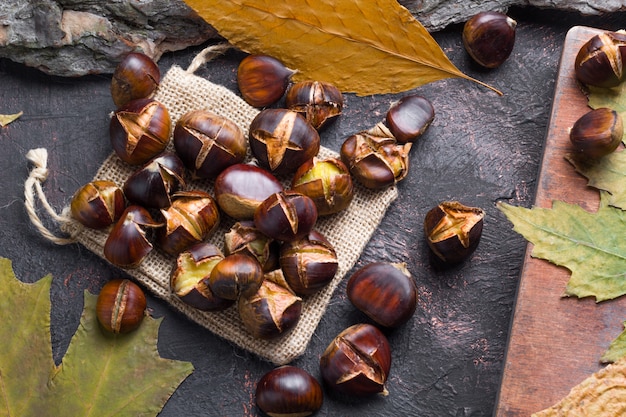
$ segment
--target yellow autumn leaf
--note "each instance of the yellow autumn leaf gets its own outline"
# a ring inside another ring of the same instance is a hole
[[[12,114],[0,114],[0,126],[4,127],[10,123],[14,121],[23,115],[22,111],[18,112],[20,113]]]
[[[451,63],[443,51],[429,33],[409,11],[394,0],[357,0],[351,1],[317,0],[184,0],[190,6],[234,46],[248,53],[270,55],[281,60],[287,67],[298,70],[293,80],[310,79],[331,82],[344,92],[352,92],[362,95],[402,92],[441,79],[457,77],[474,81],[501,94],[498,90],[468,76]]]

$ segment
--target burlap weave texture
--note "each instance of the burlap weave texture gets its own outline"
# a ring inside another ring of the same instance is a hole
[[[382,191],[371,191],[355,183],[355,196],[350,206],[341,213],[319,219],[316,227],[333,245],[338,255],[339,269],[332,282],[317,294],[304,298],[301,321],[290,333],[273,340],[259,340],[250,335],[239,318],[236,305],[223,312],[205,312],[192,308],[173,295],[170,289],[170,277],[176,259],[157,249],[152,252],[139,267],[125,271],[156,295],[197,323],[217,335],[277,365],[289,363],[304,352],[337,286],[356,262],[365,246],[377,228],[391,202],[397,197],[397,189],[392,187]],[[167,106],[174,124],[185,112],[202,109],[209,110],[228,118],[241,127],[247,136],[249,124],[258,112],[230,90],[184,70],[174,65],[165,75],[154,98]],[[82,228],[76,224],[69,224],[64,227],[77,241],[104,259],[103,248],[107,236],[106,231],[99,231]],[[121,186],[134,169],[120,160],[115,154],[111,154],[103,163],[94,178],[111,180]],[[221,225],[208,241],[222,248],[224,235],[235,221],[223,215]],[[187,188],[206,191],[213,194],[211,181],[203,180],[190,183]],[[319,154],[321,158],[337,156],[336,152],[322,146]]]

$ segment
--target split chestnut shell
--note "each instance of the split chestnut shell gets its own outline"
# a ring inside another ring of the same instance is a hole
[[[86,184],[76,191],[72,199],[70,206],[72,217],[78,221],[84,226],[95,229],[102,229],[108,227],[120,218],[126,206],[125,197],[123,192],[113,181],[97,180]]]

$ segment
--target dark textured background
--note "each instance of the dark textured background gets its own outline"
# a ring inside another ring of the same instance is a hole
[[[433,101],[437,117],[427,133],[411,150],[411,173],[399,186],[400,194],[355,267],[374,261],[406,262],[418,285],[420,300],[414,319],[401,328],[387,332],[392,346],[393,360],[387,396],[355,401],[325,392],[325,402],[319,416],[489,416],[495,405],[506,348],[507,334],[526,243],[494,206],[500,199],[524,207],[532,204],[562,44],[570,26],[583,25],[616,30],[626,21],[626,13],[590,18],[569,13],[513,8],[509,14],[518,20],[517,41],[512,56],[500,69],[485,71],[471,63],[462,46],[460,25],[433,35],[450,58],[462,71],[504,91],[503,98],[469,81],[454,79],[439,81],[414,90]],[[77,188],[91,179],[110,150],[108,139],[108,113],[115,109],[109,95],[109,76],[97,76],[69,79],[48,76],[3,59],[0,63],[0,115],[24,110],[24,117],[0,130],[0,173],[0,256],[11,258],[17,277],[30,283],[52,273],[52,339],[55,362],[60,362],[81,316],[84,289],[96,294],[107,280],[124,274],[77,244],[61,247],[45,241],[30,224],[23,206],[23,183],[30,170],[24,154],[33,147],[48,148],[50,175],[44,187],[51,204],[59,210],[66,205]],[[192,362],[196,371],[182,383],[162,411],[161,416],[258,416],[254,401],[255,382],[274,366],[225,342],[176,313],[162,301],[149,296],[149,307],[153,316],[164,317],[158,342],[161,356]],[[425,211],[448,198],[484,208],[487,213],[481,244],[471,259],[459,267],[442,271],[431,266],[421,227]],[[346,136],[372,126],[383,118],[390,104],[405,94],[359,97],[348,95],[343,116],[321,135],[324,145],[337,151]],[[345,281],[337,290],[304,356],[292,362],[320,378],[318,367],[319,356],[333,337],[346,326],[366,320],[345,298]],[[236,90],[235,72],[242,53],[231,52],[196,73]],[[164,73],[173,63],[186,67],[200,48],[165,55],[159,64]]]

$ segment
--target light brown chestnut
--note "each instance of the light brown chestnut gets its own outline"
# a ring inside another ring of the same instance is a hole
[[[293,174],[298,167],[318,154],[320,147],[320,138],[318,132],[297,112],[286,109],[264,109],[252,121],[249,128],[249,144],[252,153],[258,161],[260,166],[267,169],[275,175]]]
[[[619,113],[612,109],[604,107],[601,107],[587,112],[578,119],[571,128],[569,136],[572,144],[576,152],[585,157],[593,159],[597,159],[607,155],[615,151],[621,142],[624,136],[624,131],[623,120]]]
[[[173,142],[175,150],[191,173],[194,179],[203,178],[214,178],[222,171],[229,166],[243,162],[247,151],[247,141],[242,130],[231,120],[207,110],[195,110],[185,114],[177,121],[173,135]]]
[[[265,235],[256,228],[252,220],[242,220],[233,224],[229,231],[224,234],[224,251],[227,255],[237,253],[241,253],[255,258],[261,266],[264,272],[269,272],[279,267],[278,261],[279,253],[279,243]]]
[[[180,253],[177,258],[176,265],[170,278],[171,291],[184,302],[193,307],[203,311],[221,311],[229,307],[234,304],[234,300],[229,300],[218,297],[210,291],[209,280],[211,272],[217,263],[224,259],[224,255],[215,245],[205,242],[201,242]]]
[[[246,102],[255,107],[263,107],[268,106],[278,101],[284,94],[294,71],[286,68],[282,62],[273,57],[265,55],[257,55],[253,54],[246,57],[239,63],[237,74],[237,81],[240,93]]]
[[[132,100],[144,98],[149,98],[153,95],[160,83],[161,76],[159,68],[153,59],[143,53],[137,52],[131,52],[125,56],[122,60],[116,67],[113,74],[110,88],[113,101],[117,107],[121,107]]]
[[[138,99],[130,102],[116,111],[110,121],[109,129],[111,145],[120,159],[131,165],[142,165],[164,151],[170,140],[171,120],[168,110],[162,103],[151,99]]]
[[[70,210],[73,218],[85,226],[94,229],[103,229],[109,226],[118,220],[121,216],[126,206],[125,196],[121,188],[117,186],[114,182],[105,180],[95,180],[84,185],[78,189],[72,198],[70,205]]]
[[[354,195],[354,188],[351,176],[349,170],[341,160],[336,158],[331,158],[321,159],[314,157],[300,166],[295,173],[292,179],[292,190],[299,192],[311,198],[315,203],[319,216],[325,216],[337,213],[347,208],[350,204]]]
[[[239,220],[253,218],[255,209],[267,198],[271,195],[275,193],[283,190],[283,186],[277,178],[266,170],[257,166],[249,164],[236,164],[227,168],[219,174],[214,183],[214,194],[218,205],[227,215]]]
[[[326,82],[314,81],[303,81],[293,84],[287,92],[285,100],[285,104],[288,109],[295,111],[302,115],[315,129],[319,130],[328,122],[339,116],[342,112],[344,101],[341,91],[334,85]]]
[[[254,215],[254,221],[255,227],[270,238],[281,241],[291,241],[302,238],[308,234],[314,227],[318,217],[316,207],[312,199],[300,193],[290,190],[286,190],[273,194],[261,203],[256,209]]]
[[[124,184],[124,194],[130,202],[148,208],[165,208],[171,206],[171,195],[185,188],[185,168],[181,160],[175,153],[169,152],[165,152],[152,160],[129,176]]]
[[[435,118],[435,114],[434,107],[428,99],[418,95],[410,95],[402,98],[391,106],[386,115],[386,124],[392,134],[399,143],[413,142],[423,135]]]
[[[137,329],[141,324],[144,318],[147,304],[146,298],[144,292],[138,285],[127,279],[113,279],[105,284],[98,295],[96,303],[96,317],[103,328],[109,332],[116,334],[125,334]]]
[[[231,300],[237,300],[240,296],[247,297],[254,295],[258,290],[264,278],[264,274],[261,266],[256,258],[240,253],[234,253],[227,256],[216,264],[211,273],[209,279],[209,286],[213,294],[219,297]]]
[[[327,386],[333,390],[351,396],[367,396],[379,393],[387,396],[386,382],[388,378],[391,366],[391,349],[387,338],[381,331],[371,324],[356,324],[346,329],[336,336],[323,353],[320,360],[320,368],[323,379]]]
[[[582,83],[586,85],[604,88],[610,88],[615,87],[622,83],[626,78],[626,33],[618,32],[603,32],[590,38],[579,50],[575,59],[574,70],[577,79]]]
[[[271,416],[296,417],[310,416],[320,409],[323,403],[323,393],[321,385],[313,376],[303,369],[292,365],[285,365],[274,369],[263,375],[256,385],[255,396],[257,407],[266,414]]]

